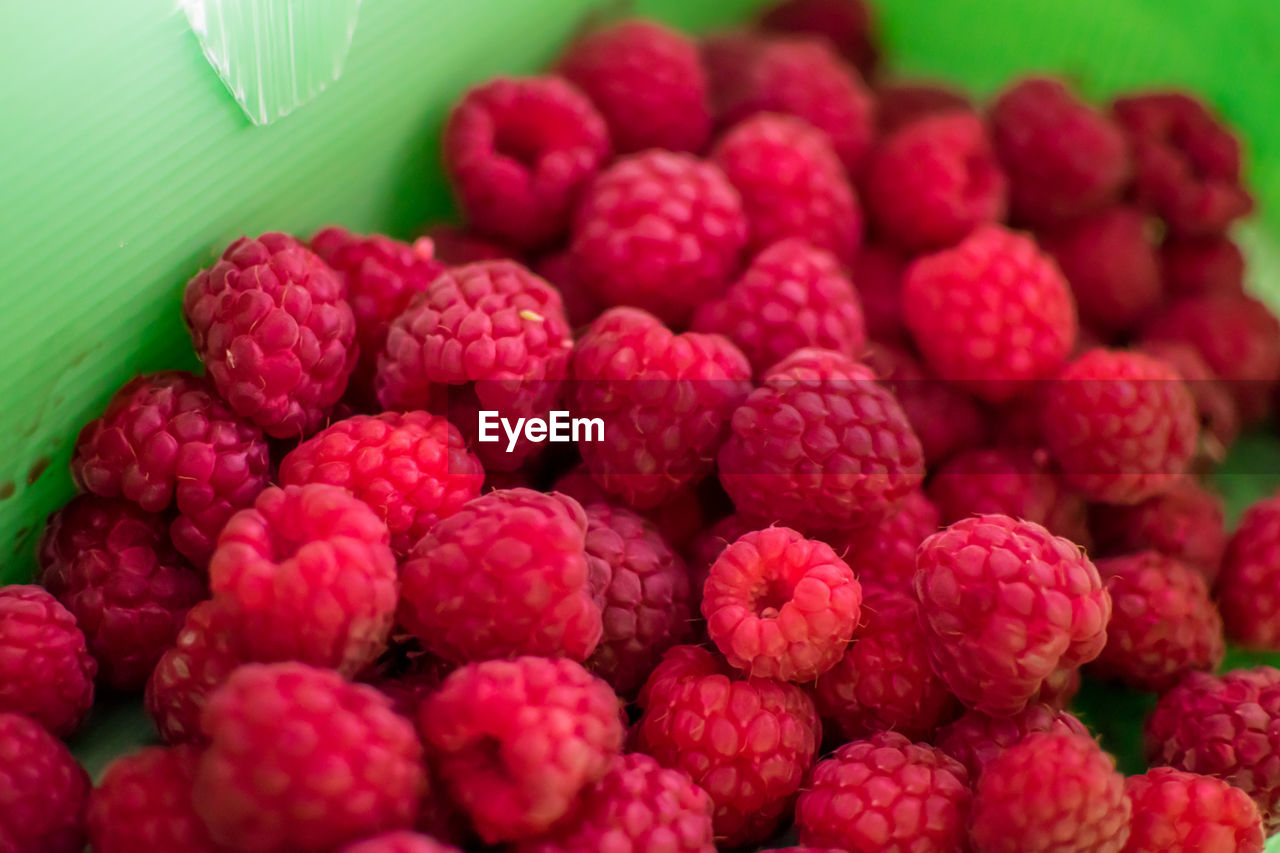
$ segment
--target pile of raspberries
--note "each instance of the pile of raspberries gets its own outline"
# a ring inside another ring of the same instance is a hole
[[[1280,823],[1280,670],[1219,671],[1226,645],[1280,651],[1280,495],[1258,502],[1229,535],[1220,498],[1201,480],[1242,432],[1265,422],[1280,393],[1280,322],[1242,287],[1244,264],[1229,227],[1251,210],[1237,137],[1205,103],[1182,92],[1144,92],[1093,105],[1059,78],[1019,79],[981,106],[961,91],[884,72],[869,10],[858,0],[786,0],[749,27],[695,39],[648,20],[624,20],[584,32],[545,74],[489,80],[461,95],[443,129],[443,162],[465,224],[432,224],[413,243],[326,227],[307,240],[276,232],[238,239],[188,282],[181,308],[204,372],[167,371],[134,378],[77,437],[71,471],[81,493],[47,521],[36,583],[0,588],[0,849],[8,853],[315,852],[707,853],[793,843],[792,852],[1258,851]],[[1083,676],[1156,694],[1146,726],[1147,773],[1126,778],[1070,707]],[[97,694],[141,694],[157,739],[90,780],[63,742],[83,725]],[[604,422],[598,441],[481,443],[477,414],[490,409],[513,421],[561,410]]]

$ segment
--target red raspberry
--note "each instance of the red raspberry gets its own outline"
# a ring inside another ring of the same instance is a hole
[[[1109,117],[1083,102],[1060,80],[1048,78],[1026,78],[1002,93],[989,110],[993,143],[1010,180],[1011,208],[1018,219],[1042,224],[1058,222],[1098,209],[1116,198],[1133,169],[1124,131]]]
[[[688,559],[691,583],[691,601],[694,606],[695,616],[700,613],[701,602],[706,580],[714,563],[727,547],[745,534],[763,528],[765,524],[734,513],[720,520],[700,532],[690,545],[688,553]]]
[[[816,680],[814,695],[821,718],[845,739],[857,739],[890,729],[913,739],[928,739],[939,724],[953,717],[958,705],[943,682],[930,669],[925,633],[919,623],[917,601],[907,592],[871,588],[862,605],[863,620],[854,639],[839,661]]]
[[[1137,209],[1120,204],[1084,216],[1040,236],[1041,244],[1058,264],[1070,285],[1083,322],[1101,333],[1118,333],[1130,330],[1160,303],[1162,286],[1158,260],[1146,217]]]
[[[1072,351],[1078,329],[1075,309],[1068,285],[1055,264],[1027,237],[998,226],[981,227],[955,247],[917,260],[906,271],[902,291],[905,322],[928,362],[942,378],[959,381],[976,395],[995,403],[1006,401],[1023,389],[1028,381],[1052,377]]]
[[[833,543],[837,551],[853,569],[864,589],[874,588],[911,593],[916,567],[916,551],[925,538],[937,531],[940,518],[938,509],[922,491],[915,490],[907,494],[899,506],[880,523],[853,531],[843,542]]]
[[[460,853],[458,848],[417,833],[401,830],[376,836],[342,848],[341,853]]]
[[[940,249],[953,245],[984,224],[1003,220],[1006,208],[1006,183],[980,120],[970,112],[948,112],[923,117],[888,136],[875,150],[868,167],[865,189],[869,216],[880,233],[892,243],[908,250]]]
[[[1065,711],[1055,710],[1042,704],[1029,704],[1020,712],[1011,716],[992,716],[976,710],[970,710],[953,722],[939,729],[933,743],[959,761],[966,767],[972,779],[977,780],[991,761],[1032,734],[1046,732],[1068,735],[1088,736],[1088,730],[1076,717]]]
[[[1221,676],[1193,672],[1160,699],[1146,723],[1147,759],[1152,766],[1164,765],[1219,778],[1247,792],[1259,807],[1268,835],[1280,827],[1280,670],[1259,666],[1250,670],[1237,670]]]
[[[1244,292],[1245,259],[1240,249],[1230,237],[1225,235],[1209,235],[1189,238],[1171,237],[1164,242],[1160,254],[1164,284],[1169,293],[1176,297],[1228,293],[1238,295]]]
[[[607,305],[624,304],[651,311],[669,323],[682,322],[699,304],[724,292],[737,268],[739,255],[746,243],[747,222],[740,196],[717,166],[685,154],[654,150],[621,158],[599,175],[586,193],[576,213],[572,241],[575,268],[581,282]]]
[[[906,335],[902,317],[901,292],[902,275],[907,261],[897,250],[883,244],[864,244],[851,267],[851,276],[862,307],[868,336],[877,341],[895,340]]]
[[[712,804],[706,792],[692,782],[685,772],[664,768],[646,754],[629,754],[616,759],[604,777],[582,795],[582,804],[572,819],[558,827],[548,836],[516,845],[515,853],[566,853],[570,851],[609,851],[613,853],[638,853],[661,850],[665,853],[713,853]]]
[[[1280,651],[1280,496],[1256,502],[1244,514],[1237,529],[1227,544],[1216,586],[1216,592],[1229,639],[1246,648]]]
[[[227,523],[210,564],[211,589],[236,616],[238,640],[249,659],[260,661],[294,660],[337,669],[345,675],[352,675],[382,652],[392,625],[397,599],[396,566],[386,526],[367,505],[342,488],[321,484],[266,489],[251,508],[240,512]]]
[[[688,646],[673,647],[651,675],[640,698],[645,710],[637,727],[641,749],[665,766],[683,770],[712,797],[716,840],[730,849],[767,839],[789,809],[816,754],[821,737],[821,727],[811,699],[800,686],[761,678],[738,680],[706,650]]]
[[[173,646],[164,652],[148,680],[145,696],[145,707],[162,740],[169,744],[202,743],[204,738],[200,728],[200,717],[209,695],[226,681],[233,670],[246,660],[237,647],[237,629],[233,615],[224,602],[215,600],[198,604],[190,610]]]
[[[1154,340],[1143,343],[1140,348],[1142,352],[1165,362],[1175,369],[1183,379],[1196,404],[1201,431],[1197,463],[1213,466],[1223,460],[1240,432],[1240,413],[1228,383],[1221,381],[1194,346],[1174,340]]]
[[[588,519],[579,504],[566,496],[518,488],[493,491],[473,500],[434,527],[401,568],[402,597],[399,616],[402,624],[421,639],[428,650],[456,663],[522,654],[564,655],[580,662],[588,658],[602,637],[601,608],[593,597],[584,545]]]
[[[593,582],[602,598],[604,632],[599,646],[585,664],[590,670],[609,683],[620,695],[633,696],[668,648],[686,639],[691,621],[689,574],[685,564],[650,522],[628,510],[595,502],[586,508],[587,524],[585,551]]]
[[[604,120],[581,91],[558,77],[498,78],[469,90],[451,112],[445,126],[442,144],[446,171],[465,218],[476,230],[518,247],[537,247],[553,241],[564,232],[573,206],[580,193],[610,156],[610,138]]]
[[[656,506],[637,513],[657,528],[663,539],[670,547],[679,550],[686,546],[703,531],[705,513],[696,483],[680,489]],[[603,490],[591,475],[585,464],[580,462],[556,480],[552,488],[573,498],[584,506],[594,503],[616,503],[616,499]]]
[[[796,818],[801,842],[813,845],[842,845],[851,849],[904,853],[922,850],[959,850],[965,846],[971,800],[968,774],[958,762],[930,745],[912,742],[897,732],[882,732],[844,745],[814,768],[797,803]]]
[[[1115,770],[1115,761],[1087,736],[1052,733],[1033,733],[989,762],[976,785],[973,802],[971,842],[976,853],[1076,850],[1087,850],[1093,853],[1120,853],[1128,837],[1131,805],[1125,794],[1124,777]]]
[[[769,246],[754,258],[743,275],[720,299],[703,304],[694,314],[691,328],[698,332],[723,334],[746,354],[756,374],[761,375],[784,357],[801,348],[815,347],[833,350],[854,359],[860,357],[866,344],[862,313],[856,291],[841,269],[835,256],[798,239],[787,239]]]
[[[568,321],[574,329],[588,325],[605,309],[597,297],[585,287],[576,273],[573,256],[570,249],[566,248],[539,258],[533,268],[535,273],[543,278],[555,287],[560,294]]]
[[[741,196],[749,228],[748,248],[755,253],[785,238],[800,238],[820,249],[828,250],[846,264],[855,258],[862,238],[862,211],[828,136],[797,117],[782,114],[760,113],[745,119],[722,135],[711,154],[711,161],[719,166]]]
[[[1142,775],[1128,777],[1126,781],[1126,793],[1132,805],[1131,831],[1125,853],[1175,853],[1179,851],[1201,851],[1205,853],[1263,853],[1264,839],[1258,808],[1247,794],[1219,779],[1169,768],[1155,768]]]
[[[923,461],[919,442],[892,394],[872,379],[870,371],[834,353],[818,350],[800,350],[783,360],[733,414],[730,437],[719,452],[719,480],[743,515],[793,525],[803,532],[846,531],[875,524],[884,518],[922,481]],[[828,363],[806,371],[794,370],[816,355]]]
[[[409,827],[428,784],[422,768],[422,748],[411,723],[393,712],[388,701],[372,688],[347,682],[337,673],[295,663],[242,666],[210,698],[202,717],[202,728],[212,743],[201,759],[194,781],[193,802],[215,841],[235,848],[263,851],[325,851],[382,831]]]
[[[422,229],[421,235],[431,240],[433,247],[433,255],[443,263],[450,266],[460,266],[485,261],[518,259],[518,255],[508,248],[476,234],[472,230],[450,223],[436,223]]]
[[[760,18],[760,26],[767,31],[825,37],[839,53],[855,66],[862,76],[870,79],[874,76],[879,59],[878,38],[871,6],[862,0],[784,0],[766,11]]]
[[[1046,390],[1042,412],[1044,436],[1066,483],[1092,500],[1134,505],[1171,489],[1186,472],[1195,452],[1199,427],[1194,400],[1178,373],[1165,363],[1136,352],[1092,349],[1072,362]]]
[[[712,566],[705,587],[700,609],[707,622],[709,635],[731,665],[751,676],[809,683],[840,660],[860,620],[861,588],[850,569],[825,542],[807,539],[787,527],[772,527],[746,534],[725,548]]]
[[[1022,709],[1056,668],[1078,666],[1095,658],[1103,647],[1112,606],[1095,567],[1074,543],[1052,535],[1041,525],[1000,515],[980,515],[963,519],[926,539],[918,551],[915,589],[922,606],[921,618],[929,638],[932,666],[958,697],[969,706],[993,714],[1014,714]]]
[[[155,514],[176,506],[177,516],[170,527],[174,546],[195,563],[206,564],[221,528],[235,511],[249,505],[268,482],[268,449],[261,430],[236,415],[217,397],[210,382],[182,371],[166,371],[134,378],[115,394],[103,415],[89,423],[80,433],[72,462],[73,478],[88,491],[105,497],[122,497]]]
[[[85,845],[84,811],[90,788],[90,779],[64,745],[33,720],[19,714],[0,712],[0,848],[9,853],[81,853]]]
[[[1128,554],[1149,549],[1164,554],[1199,571],[1210,585],[1216,578],[1226,542],[1223,501],[1220,497],[1190,477],[1183,477],[1170,491],[1133,506],[1098,506],[1090,515],[1090,527],[1100,553],[1107,555]]]
[[[879,86],[876,92],[879,129],[882,136],[887,136],[908,125],[926,117],[949,112],[974,112],[973,103],[967,95],[940,82],[897,82]]]
[[[468,813],[481,837],[488,843],[522,839],[547,831],[573,808],[581,792],[603,778],[622,746],[623,730],[616,697],[610,688],[575,662],[525,657],[468,664],[451,674],[438,692],[425,701],[418,718],[419,731],[431,752],[453,800]]]
[[[1071,534],[1072,509],[1083,514],[1084,508],[1079,498],[1065,489],[1054,474],[1045,467],[1031,451],[1015,446],[999,447],[965,451],[953,457],[936,471],[930,481],[927,493],[938,509],[943,523],[949,524],[967,516],[981,514],[1002,514],[1043,525],[1053,534],[1079,542]]]
[[[97,788],[90,794],[87,818],[90,844],[95,853],[136,853],[140,851],[190,851],[194,853],[215,853],[224,849],[213,842],[192,801],[192,786],[201,752],[198,748],[184,745],[170,748],[148,747],[117,759],[109,765]]]
[[[85,638],[72,614],[48,592],[38,586],[13,585],[0,588],[0,713],[16,713],[28,716],[60,738],[77,730],[93,703],[97,664],[87,651]]]
[[[86,495],[77,497],[51,516],[39,548],[40,582],[72,613],[79,628],[85,632],[88,649],[97,661],[100,682],[118,691],[141,689],[164,650],[172,645],[189,608],[205,596],[205,585],[199,575],[173,550],[163,517],[143,512],[129,503]]]
[[[341,398],[357,359],[355,319],[346,298],[346,282],[293,236],[268,232],[257,238],[242,237],[231,244],[211,268],[200,271],[186,286],[183,310],[196,350],[219,393],[237,414],[252,421],[275,438],[295,438],[312,433],[323,424],[328,409]]]
[[[1128,134],[1134,152],[1136,193],[1140,200],[1163,218],[1175,233],[1185,235],[1215,234],[1221,232],[1233,221],[1248,214],[1253,208],[1253,199],[1241,183],[1241,154],[1238,139],[1199,100],[1181,92],[1153,92],[1116,99],[1112,107],[1116,119]]]
[[[291,451],[280,464],[279,482],[284,486],[324,483],[345,488],[372,508],[390,529],[392,548],[400,555],[407,554],[440,518],[447,517],[480,493],[485,474],[478,460],[466,450],[459,430],[442,417],[420,411],[402,413],[387,412],[376,416],[357,416],[335,423]]]
[[[652,20],[632,19],[584,35],[569,46],[557,64],[557,70],[584,91],[603,116],[615,148],[621,155],[649,149],[698,152],[704,148],[712,131],[707,82],[694,41],[683,34]]]
[[[749,392],[751,370],[745,356],[723,336],[692,333],[675,335],[650,314],[631,308],[614,308],[600,315],[578,342],[573,359],[577,417],[599,418],[606,425],[603,440],[579,444],[587,469],[602,488],[638,509],[652,508],[712,470],[715,453],[724,441],[728,417]]]

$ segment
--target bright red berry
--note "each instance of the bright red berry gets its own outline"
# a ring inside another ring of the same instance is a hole
[[[852,531],[843,541],[833,542],[833,546],[854,571],[864,589],[874,588],[911,593],[916,568],[916,551],[925,538],[937,531],[940,520],[938,509],[922,491],[917,490],[908,494],[897,508],[880,523]]]
[[[89,842],[95,853],[136,853],[140,851],[189,851],[193,853],[218,853],[227,849],[213,842],[203,821],[196,813],[192,798],[193,782],[201,752],[197,747],[185,745],[170,748],[148,747],[113,761],[90,796],[88,810]]]
[[[200,716],[209,695],[226,681],[232,671],[246,660],[239,648],[235,617],[224,601],[208,601],[198,604],[189,611],[175,642],[160,658],[147,683],[145,695],[145,708],[163,741],[170,744],[201,743],[205,740],[200,728]]]
[[[1043,732],[1088,736],[1088,730],[1077,718],[1065,711],[1053,709],[1045,705],[1033,703],[1011,716],[992,716],[977,710],[969,710],[953,722],[939,729],[933,741],[937,746],[962,763],[968,770],[972,779],[976,781],[990,762],[1005,751],[1034,733]]]
[[[77,730],[93,703],[97,663],[88,652],[85,639],[73,614],[43,588],[27,585],[0,586],[0,713],[22,714],[38,722],[58,737],[64,737]]]
[[[1126,780],[1126,793],[1132,805],[1131,831],[1124,853],[1177,853],[1181,851],[1199,851],[1203,853],[1261,853],[1265,841],[1257,805],[1243,791],[1219,779],[1160,766]]]
[[[9,853],[82,853],[85,843],[84,815],[91,784],[88,776],[64,745],[33,719],[20,714],[0,712],[0,848]]]
[[[1241,417],[1231,383],[1221,380],[1209,366],[1197,348],[1187,342],[1157,339],[1143,342],[1139,348],[1141,352],[1163,361],[1175,369],[1183,379],[1196,404],[1200,429],[1200,444],[1194,466],[1215,465],[1223,459],[1239,434]]]
[[[1273,497],[1256,503],[1247,510],[1227,545],[1217,580],[1216,593],[1229,640],[1248,649],[1280,650],[1280,498]]]
[[[1182,478],[1170,491],[1133,506],[1098,506],[1090,516],[1090,526],[1100,553],[1107,555],[1123,554],[1151,550],[1167,555],[1199,571],[1211,585],[1216,577],[1226,543],[1223,500],[1205,486],[1188,477]]]

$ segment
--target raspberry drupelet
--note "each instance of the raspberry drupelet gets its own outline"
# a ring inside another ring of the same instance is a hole
[[[84,636],[77,624],[75,616],[44,589],[30,585],[0,586],[0,713],[16,713],[31,718],[58,737],[66,737],[76,730],[87,715],[94,701],[94,679],[97,673],[97,663],[89,654]]]
[[[21,714],[0,711],[0,848],[9,853],[82,853],[85,845],[84,815],[91,784],[88,776],[65,746],[37,722]]]
[[[1096,505],[1090,514],[1089,525],[1100,554],[1111,556],[1152,550],[1175,559],[1199,571],[1211,586],[1216,578],[1227,540],[1225,529],[1225,509],[1222,498],[1190,477],[1182,479],[1169,491],[1133,506]]]
[[[1257,502],[1245,512],[1227,545],[1217,580],[1216,593],[1229,640],[1246,648],[1274,651],[1280,649],[1280,498],[1274,497]]]
[[[196,812],[192,799],[194,779],[201,752],[196,746],[184,745],[175,747],[147,747],[116,759],[107,768],[101,780],[90,796],[87,815],[89,842],[95,853],[136,853],[140,851],[188,851],[192,853],[221,853],[228,849],[213,842],[203,821]]]
[[[207,601],[198,604],[189,611],[173,646],[164,652],[148,680],[144,698],[146,712],[154,724],[161,739],[168,744],[201,743],[205,740],[200,728],[200,716],[209,695],[226,681],[233,670],[246,661],[239,647],[234,615],[223,601]]]
[[[987,764],[1006,750],[1034,733],[1045,732],[1088,736],[1088,730],[1078,719],[1068,712],[1033,703],[1011,716],[992,716],[976,710],[969,710],[953,722],[939,729],[933,741],[938,747],[962,763],[974,781],[978,780]]]
[[[1257,806],[1243,791],[1219,779],[1160,766],[1126,780],[1126,794],[1132,805],[1132,818],[1130,835],[1124,853],[1176,853],[1180,851],[1199,851],[1203,853],[1262,853],[1265,839]]]

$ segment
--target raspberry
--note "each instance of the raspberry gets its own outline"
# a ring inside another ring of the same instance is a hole
[[[442,417],[419,411],[400,413],[388,412],[375,416],[357,416],[337,422],[293,449],[281,462],[279,481],[284,486],[318,483],[341,486],[369,505],[390,529],[392,548],[400,555],[407,554],[439,519],[450,515],[479,494],[485,474],[478,460],[466,450],[459,430]]]
[[[342,848],[341,853],[460,853],[458,848],[417,833],[402,830],[379,835]]]
[[[1111,118],[1079,100],[1060,79],[1027,78],[1006,90],[997,98],[989,113],[993,143],[1010,180],[1010,197],[1013,213],[1018,219],[1042,224],[1058,222],[1098,209],[1115,199],[1130,175],[1132,166],[1124,132]]]
[[[965,451],[953,457],[936,471],[929,484],[928,495],[938,508],[942,523],[948,524],[974,514],[1001,514],[1043,525],[1053,534],[1076,541],[1065,523],[1071,519],[1073,509],[1083,513],[1079,499],[1064,488],[1056,477],[1031,452],[1019,447],[1001,446],[992,448]]]
[[[1159,304],[1161,297],[1161,275],[1155,248],[1149,235],[1148,222],[1137,208],[1117,205],[1080,218],[1040,236],[1041,244],[1058,264],[1070,285],[1083,323],[1102,333],[1118,333],[1130,330]]]
[[[870,79],[874,76],[879,58],[876,29],[871,6],[861,0],[784,0],[766,11],[760,18],[760,26],[767,31],[826,37],[839,53],[855,66],[863,77]]]
[[[718,300],[704,304],[693,314],[692,329],[698,332],[723,334],[746,354],[757,376],[796,350],[808,347],[829,349],[856,359],[862,354],[866,341],[859,298],[835,256],[795,238],[773,244],[756,256],[740,279]]]
[[[169,744],[202,743],[204,738],[200,728],[200,717],[209,694],[224,683],[234,669],[246,660],[237,646],[237,629],[233,615],[224,602],[215,600],[198,604],[190,610],[173,646],[164,652],[148,680],[145,696],[145,707],[162,740]]]
[[[584,94],[571,84],[556,77],[498,78],[469,90],[451,112],[445,126],[442,144],[446,171],[465,218],[476,230],[518,247],[537,247],[553,241],[567,228],[570,211],[582,189],[610,157],[610,138],[604,120]]]
[[[221,528],[235,511],[250,504],[268,482],[268,449],[261,430],[237,416],[217,397],[210,382],[181,371],[167,371],[134,378],[116,393],[102,416],[90,422],[80,433],[72,462],[73,478],[89,492],[106,497],[123,497],[151,513],[161,513],[175,506],[178,513],[171,526],[173,545],[198,565],[207,562]]]
[[[571,820],[555,829],[548,837],[516,845],[516,853],[563,853],[567,851],[629,853],[659,850],[675,853],[711,853],[714,848],[710,797],[681,771],[664,768],[644,754],[631,754],[616,759],[604,777],[583,795],[583,804]]]
[[[1042,704],[1029,704],[1022,711],[1010,716],[991,716],[980,711],[970,710],[953,722],[939,729],[934,741],[937,746],[963,764],[973,779],[977,780],[990,762],[1009,748],[1035,733],[1048,732],[1070,735],[1089,736],[1086,727],[1075,717],[1067,712],[1050,708]]]
[[[716,840],[724,847],[732,848],[767,839],[790,807],[815,756],[821,737],[821,727],[811,699],[800,686],[761,678],[737,679],[705,649],[678,645],[670,650],[651,675],[640,698],[645,710],[638,725],[640,748],[665,766],[684,770],[712,797]]]
[[[926,539],[918,551],[915,585],[934,669],[963,703],[994,715],[1013,715],[1022,709],[1056,668],[1077,666],[1095,658],[1104,646],[1112,606],[1095,567],[1075,544],[1053,535],[1040,525],[999,515],[980,515],[963,519]]]
[[[1112,107],[1116,119],[1128,134],[1135,161],[1134,183],[1137,197],[1166,221],[1174,233],[1182,235],[1216,234],[1253,209],[1253,199],[1241,184],[1241,154],[1238,140],[1199,100],[1179,92],[1153,92],[1116,99]]]
[[[508,248],[476,234],[472,230],[449,223],[438,223],[422,228],[422,236],[431,240],[435,257],[448,266],[460,266],[484,261],[505,260],[518,260],[518,255]]]
[[[842,845],[851,849],[904,853],[921,850],[958,850],[965,846],[971,798],[968,774],[958,762],[930,745],[912,742],[898,732],[882,732],[844,745],[814,768],[797,803],[796,818],[801,842],[813,845]]]
[[[859,622],[862,593],[852,571],[826,543],[807,539],[787,527],[773,527],[745,534],[726,548],[711,567],[700,608],[707,621],[709,636],[731,664],[748,675],[809,683],[840,660]]]
[[[9,853],[79,853],[85,848],[84,811],[90,788],[90,779],[64,745],[33,720],[19,714],[0,712],[0,848]]]
[[[878,341],[896,340],[905,334],[900,296],[902,276],[907,260],[896,250],[883,244],[865,244],[861,248],[851,267],[851,278],[855,285],[863,311],[867,334],[871,338]]]
[[[1155,768],[1142,775],[1128,777],[1126,781],[1126,794],[1133,806],[1130,837],[1124,851],[1131,853],[1172,853],[1192,850],[1207,853],[1262,853],[1265,844],[1258,808],[1243,791],[1215,778],[1168,768]]]
[[[728,287],[747,239],[747,221],[740,196],[717,166],[685,154],[653,150],[624,157],[602,172],[589,188],[576,212],[571,243],[575,268],[582,284],[608,305],[625,304],[653,312],[667,322],[682,322],[700,303],[718,296]]]
[[[213,853],[223,849],[212,841],[192,802],[192,789],[200,751],[191,745],[170,748],[148,747],[117,759],[109,765],[101,781],[90,797],[87,817],[90,843],[95,853],[136,853],[143,850]]]
[[[1183,379],[1196,404],[1201,431],[1197,461],[1214,465],[1222,460],[1240,432],[1240,415],[1236,402],[1227,383],[1219,380],[1195,346],[1173,340],[1155,340],[1144,343],[1139,349],[1144,353],[1163,361],[1175,369]]]
[[[553,285],[561,296],[566,316],[572,327],[576,329],[590,324],[604,309],[597,297],[584,286],[576,273],[572,252],[567,248],[544,256],[537,261],[533,268],[535,273]]]
[[[694,486],[687,486],[678,490],[656,506],[637,513],[657,528],[663,539],[672,549],[682,549],[704,530],[704,510],[698,488]],[[552,488],[573,498],[584,506],[594,503],[609,503],[617,501],[600,487],[587,470],[585,463],[580,462],[556,480]]]
[[[878,524],[852,531],[844,542],[836,543],[836,550],[853,569],[864,589],[873,588],[911,593],[916,567],[916,552],[919,545],[939,528],[939,510],[922,491],[915,490],[907,494],[899,506]]]
[[[974,108],[970,98],[961,92],[936,82],[898,82],[880,86],[877,90],[877,113],[881,136],[887,136],[908,125],[926,117],[949,112],[973,112]]]
[[[1032,734],[990,761],[979,779],[974,793],[971,842],[978,853],[1078,850],[1120,853],[1128,837],[1131,805],[1125,794],[1124,777],[1115,770],[1115,761],[1087,736],[1045,732]]]
[[[982,399],[997,403],[1007,401],[1025,388],[1025,382],[1054,376],[1072,350],[1077,332],[1076,313],[1068,286],[1055,264],[1027,237],[997,226],[981,227],[955,247],[917,260],[906,271],[902,291],[905,322],[930,366],[944,379],[957,380]]]
[[[804,532],[842,531],[872,525],[886,517],[922,481],[923,463],[920,445],[904,413],[890,393],[872,379],[869,370],[836,354],[820,350],[800,350],[783,360],[733,414],[730,437],[719,452],[719,479],[739,511],[746,515],[791,525]],[[817,369],[793,370],[814,356],[827,361]]]
[[[427,783],[422,767],[422,748],[410,722],[393,713],[389,702],[371,687],[347,683],[337,673],[295,663],[241,666],[210,698],[202,717],[202,726],[211,743],[201,760],[194,781],[193,802],[216,842],[237,848],[264,851],[325,851],[382,831],[409,827]]]
[[[1160,699],[1146,724],[1146,755],[1151,766],[1163,765],[1219,778],[1247,792],[1259,807],[1268,835],[1280,828],[1280,703],[1280,671],[1269,667],[1259,667],[1249,670],[1238,670],[1219,676],[1193,672]]]
[[[668,648],[686,639],[691,621],[689,575],[685,563],[663,539],[656,527],[632,511],[596,502],[586,507],[587,524],[585,551],[592,578],[601,588],[604,632],[599,646],[585,665],[622,695],[634,695]]]
[[[800,238],[820,249],[828,250],[846,264],[855,258],[862,238],[862,210],[827,135],[797,117],[782,114],[760,113],[747,118],[723,133],[711,154],[711,161],[719,166],[741,196],[749,229],[748,247],[753,253],[786,238]]]
[[[70,612],[85,635],[88,650],[97,661],[99,682],[119,691],[141,689],[164,650],[172,645],[189,608],[206,595],[203,580],[173,549],[163,517],[143,512],[129,503],[86,495],[76,498],[51,516],[39,549],[40,581]]]
[[[938,249],[954,245],[980,226],[1005,218],[1007,185],[980,120],[970,112],[947,112],[923,117],[888,136],[873,153],[867,172],[865,188],[868,213],[877,230],[890,242],[908,250]]]
[[[694,606],[695,616],[700,612],[701,602],[706,580],[714,563],[727,547],[745,534],[759,529],[766,525],[735,513],[724,518],[700,532],[690,545],[688,556],[691,584],[691,602]]]
[[[572,43],[557,64],[557,70],[585,92],[603,116],[617,152],[625,154],[653,148],[697,153],[705,147],[711,132],[708,86],[695,43],[683,34],[654,21],[634,18],[585,35]]]
[[[745,356],[724,337],[697,333],[673,334],[654,317],[636,309],[618,308],[604,312],[579,340],[573,356],[577,416],[599,418],[608,425],[602,441],[579,443],[587,469],[603,489],[639,509],[651,508],[712,470],[714,455],[724,441],[728,418],[750,389],[750,367]]]
[[[698,46],[701,62],[707,77],[713,114],[717,120],[721,120],[725,109],[742,89],[749,69],[757,53],[770,40],[767,35],[755,29],[736,28],[714,32],[703,36]]]
[[[853,740],[891,729],[913,739],[927,739],[937,726],[955,714],[956,703],[944,684],[930,669],[925,632],[919,625],[917,601],[908,592],[870,589],[862,605],[863,619],[854,640],[837,663],[816,680],[814,695],[819,714],[842,738]]]
[[[48,592],[38,586],[12,585],[0,588],[0,713],[19,713],[31,718],[60,738],[77,730],[93,703],[97,664],[87,651],[85,638],[72,614]]]
[[[428,650],[457,663],[522,654],[565,655],[579,662],[588,658],[602,637],[601,608],[593,598],[584,546],[587,521],[580,504],[565,496],[517,488],[494,491],[475,499],[435,526],[401,568],[402,597],[399,616],[402,624],[421,639]]]
[[[266,489],[251,508],[240,512],[227,523],[210,564],[211,589],[234,612],[239,642],[250,659],[264,662],[290,660],[333,668],[349,676],[376,657],[385,645],[394,617],[397,593],[396,567],[386,526],[366,504],[342,489],[322,483]]]
[[[1227,235],[1209,235],[1199,237],[1179,238],[1175,236],[1166,240],[1161,248],[1160,257],[1164,283],[1169,293],[1176,297],[1226,293],[1238,295],[1244,293],[1245,258],[1236,243]]]
[[[1228,637],[1236,644],[1255,649],[1280,650],[1280,496],[1256,502],[1245,512],[1238,527],[1226,546],[1216,590]]]
[[[341,398],[357,359],[356,330],[343,279],[291,235],[267,233],[257,238],[242,237],[231,244],[211,268],[200,271],[186,286],[183,309],[195,348],[217,389],[235,413],[254,422],[273,438],[295,438],[308,435],[323,424],[328,409]]]
[[[1073,361],[1048,388],[1043,402],[1042,419],[1045,440],[1062,472],[1063,480],[1091,500],[1133,505],[1169,490],[1187,470],[1195,452],[1199,426],[1194,400],[1178,373],[1165,363],[1136,352],[1093,349]]]
[[[580,793],[603,778],[622,746],[623,730],[616,698],[608,686],[572,661],[521,657],[469,664],[450,674],[439,691],[425,702],[418,717],[419,731],[434,757],[453,800],[468,813],[481,837],[488,843],[526,838],[548,830],[572,809]]]
[[[1165,493],[1133,506],[1098,506],[1090,515],[1090,527],[1100,552],[1105,555],[1127,554],[1150,550],[1166,555],[1199,571],[1210,585],[1216,578],[1226,542],[1223,502],[1221,498],[1190,477],[1179,478],[1175,486]]]

